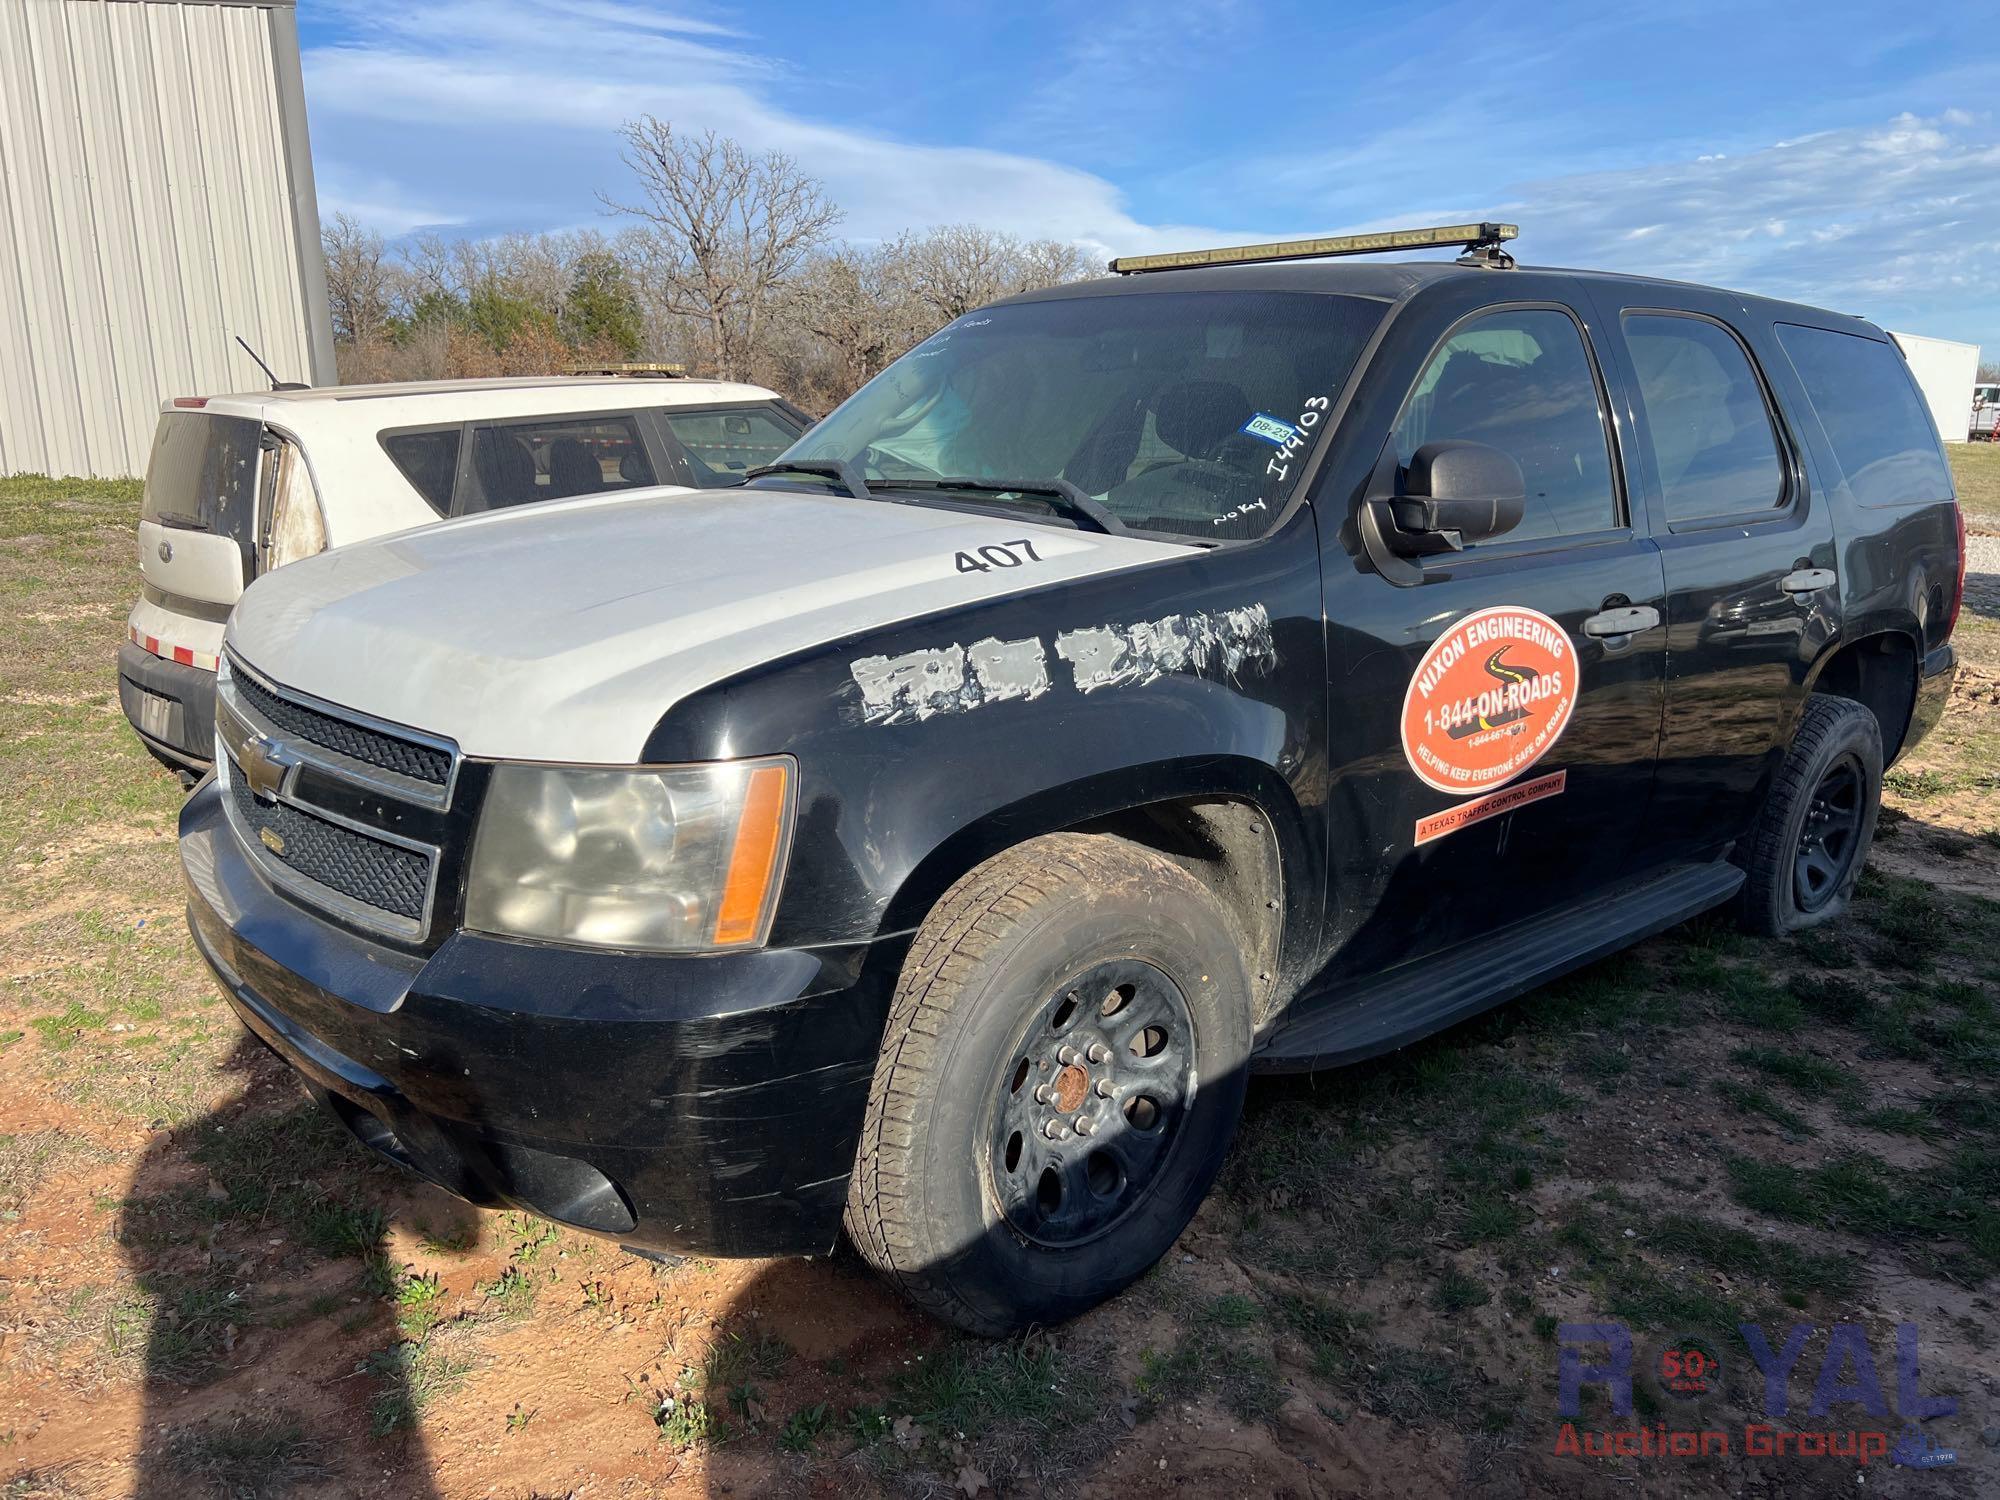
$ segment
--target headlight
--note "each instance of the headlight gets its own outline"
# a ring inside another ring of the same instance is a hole
[[[789,756],[706,765],[612,770],[507,764],[495,766],[481,813],[467,880],[466,924],[488,932],[615,948],[674,951],[754,946],[766,938],[778,893],[792,822],[795,768]]]

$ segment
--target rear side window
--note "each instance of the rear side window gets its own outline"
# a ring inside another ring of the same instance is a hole
[[[1399,465],[1407,466],[1419,447],[1446,439],[1479,442],[1508,453],[1522,469],[1527,499],[1523,520],[1500,541],[1589,534],[1621,525],[1597,383],[1578,327],[1568,315],[1548,308],[1497,312],[1462,326],[1433,356],[1409,397],[1395,435]]]
[[[1778,325],[1778,338],[1797,371],[1855,500],[1864,505],[1885,506],[1946,499],[1954,488],[1928,415],[1901,354],[1891,345],[1840,332],[1799,325]]]
[[[1700,318],[1663,314],[1630,314],[1622,322],[1632,357],[1669,525],[1777,509],[1786,501],[1786,483],[1775,430],[1762,388],[1739,340],[1720,325]]]
[[[773,462],[797,437],[801,429],[767,408],[754,407],[739,410],[661,411],[660,415],[688,457],[692,483],[703,488],[740,484],[745,469]]]
[[[441,514],[449,514],[461,443],[461,429],[455,426],[442,429],[384,434],[381,440],[383,447],[398,469],[426,501]]]
[[[567,416],[473,427],[473,466],[477,492],[460,508],[468,512],[559,498],[636,488],[657,483],[633,415]]]

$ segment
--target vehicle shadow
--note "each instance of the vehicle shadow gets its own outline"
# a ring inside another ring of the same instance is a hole
[[[224,1104],[156,1136],[138,1160],[119,1207],[116,1234],[127,1272],[126,1291],[112,1315],[114,1341],[138,1352],[143,1411],[132,1466],[132,1493],[144,1499],[204,1494],[265,1495],[329,1483],[335,1492],[424,1500],[437,1493],[416,1412],[420,1399],[379,1287],[390,1223],[378,1206],[395,1180],[326,1120],[260,1043],[240,1036],[220,1068],[243,1085]],[[371,1433],[397,1446],[359,1445]]]

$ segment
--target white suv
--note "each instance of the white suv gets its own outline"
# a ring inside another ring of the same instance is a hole
[[[246,585],[257,575],[333,546],[460,515],[545,500],[665,485],[708,489],[739,484],[745,470],[776,458],[812,420],[772,391],[744,384],[605,374],[287,389],[211,397],[180,397],[164,403],[146,475],[138,541],[142,587],[119,658],[119,691],[125,712],[149,750],[182,772],[203,770],[211,759],[215,675],[225,619]]]

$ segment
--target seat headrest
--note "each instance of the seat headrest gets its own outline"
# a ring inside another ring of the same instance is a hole
[[[1239,431],[1253,414],[1246,397],[1237,386],[1220,381],[1196,380],[1165,387],[1153,399],[1155,430],[1163,442],[1190,458],[1212,459],[1217,456],[1224,442]]]
[[[581,440],[573,436],[554,439],[549,448],[549,495],[553,497],[592,492],[602,488],[602,465]]]

